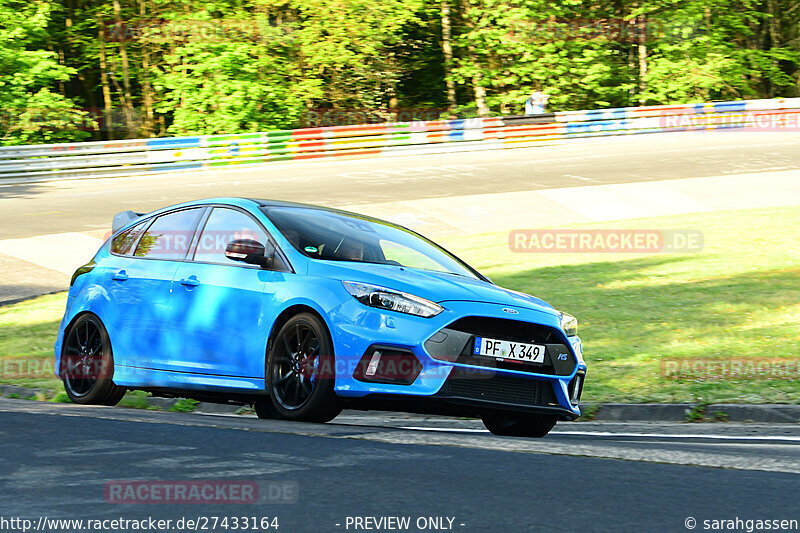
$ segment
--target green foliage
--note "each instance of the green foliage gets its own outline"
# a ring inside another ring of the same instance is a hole
[[[351,120],[376,117],[393,121],[392,108],[409,110],[405,117],[427,118],[449,107],[447,81],[454,83],[456,101],[446,116],[521,113],[527,94],[536,87],[550,94],[549,109],[558,110],[797,95],[800,72],[800,13],[794,0],[705,0],[584,3],[577,0],[444,0],[437,0],[187,0],[72,0],[68,2],[0,0],[0,144],[12,144],[175,135],[251,132],[313,125],[312,110],[352,110]],[[452,70],[445,68],[443,17],[446,11],[451,30]]]
[[[722,411],[714,411],[713,416],[713,420],[719,422],[727,422],[729,419],[729,415],[726,413]]]
[[[707,404],[699,404],[694,406],[690,412],[686,416],[686,422],[702,422],[706,420],[706,414]]]
[[[193,412],[199,402],[197,400],[182,398],[177,400],[175,404],[168,411],[175,412]]]
[[[580,404],[581,414],[580,421],[592,421],[596,419],[599,408],[599,404],[595,403],[589,403],[585,404]]]
[[[78,129],[78,125],[86,121],[84,112],[77,109],[73,100],[50,90],[58,83],[67,81],[78,72],[74,69],[60,64],[54,51],[47,49],[47,26],[51,19],[52,4],[48,2],[31,3],[14,0],[2,0],[0,4],[0,114],[0,144],[19,144],[81,140],[89,137],[90,133]],[[89,121],[89,126],[94,126],[94,122]]]
[[[60,392],[48,401],[58,403],[72,403],[69,397],[66,393],[67,392]]]
[[[151,407],[146,400],[150,393],[136,390],[138,391],[128,391],[118,405],[122,407],[140,409],[151,409]]]

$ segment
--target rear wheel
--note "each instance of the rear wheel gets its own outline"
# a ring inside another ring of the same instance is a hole
[[[492,434],[502,436],[515,436],[540,438],[548,434],[551,429],[555,426],[557,419],[553,415],[531,414],[486,414],[482,416],[482,420],[485,426]]]
[[[270,346],[267,369],[268,386],[273,405],[280,417],[288,419],[318,422],[327,422],[336,417],[341,411],[341,405],[334,392],[335,365],[332,346],[327,329],[320,319],[309,313],[303,313],[290,318],[275,336]]]
[[[63,380],[66,393],[73,403],[84,404],[116,405],[122,398],[126,392],[125,388],[115,385],[112,380],[113,374],[113,359],[110,342],[107,331],[98,317],[92,314],[85,314],[78,318],[65,335],[60,374]]]

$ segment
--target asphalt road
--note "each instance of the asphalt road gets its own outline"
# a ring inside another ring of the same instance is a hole
[[[412,532],[419,517],[448,517],[455,531],[686,531],[685,521],[692,516],[702,531],[703,519],[800,519],[797,491],[800,469],[800,428],[793,426],[562,423],[545,439],[535,440],[495,437],[480,431],[477,422],[405,415],[346,413],[329,425],[266,421],[245,417],[137,411],[118,408],[86,407],[0,399],[0,496],[3,517],[98,519],[155,517],[165,519],[237,516],[278,517],[281,531],[355,531],[347,517],[408,516]],[[124,480],[157,481],[201,480],[256,482],[260,487],[291,486],[290,494],[248,505],[138,504],[107,503],[103,496],[105,483]]]
[[[237,196],[285,199],[346,208],[403,223],[435,239],[486,232],[504,232],[517,227],[540,227],[704,211],[793,205],[800,194],[795,174],[800,167],[800,132],[699,132],[575,140],[567,144],[521,149],[353,160],[291,162],[162,175],[13,184],[0,182],[0,272],[0,305],[64,289],[75,269],[86,262],[109,232],[113,215],[123,210],[148,211],[192,199],[222,196]]]
[[[522,149],[341,161],[297,162],[209,172],[192,172],[168,175],[7,185],[0,184],[0,240],[66,232],[108,231],[113,215],[123,210],[148,211],[187,200],[223,196],[239,196],[297,201],[336,206],[502,192],[527,191],[578,186],[638,182],[758,172],[800,169],[800,133],[775,132],[704,132],[688,134],[659,134],[578,141],[569,144]]]

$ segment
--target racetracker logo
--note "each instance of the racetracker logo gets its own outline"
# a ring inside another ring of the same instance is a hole
[[[760,358],[746,357],[729,358],[724,359],[704,358],[686,358],[664,359],[660,361],[661,374],[664,378],[680,381],[714,382],[719,381],[742,381],[783,380],[794,381],[800,378],[800,362],[797,358],[785,357]]]
[[[526,230],[520,229],[509,232],[509,250],[518,253],[689,253],[702,251],[704,243],[703,233],[698,230],[619,229],[585,229],[556,229]]]
[[[659,118],[659,127],[664,130],[677,129],[695,130],[708,129],[741,128],[758,131],[800,131],[800,111],[794,109],[777,111],[773,110],[757,111],[728,112],[718,113],[710,112],[689,114],[685,113],[665,114]]]
[[[296,503],[298,499],[298,484],[294,482],[271,482],[260,484],[254,481],[111,481],[104,485],[104,498],[107,503],[116,504],[211,504]]]

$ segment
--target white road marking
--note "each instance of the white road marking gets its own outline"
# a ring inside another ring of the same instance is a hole
[[[485,429],[459,428],[447,428],[425,427],[408,426],[404,426],[399,429],[421,431],[444,432],[474,433],[489,433],[489,431]]]
[[[715,435],[693,434],[670,434],[648,433],[624,433],[602,432],[562,431],[551,431],[550,435],[569,435],[582,436],[605,437],[619,437],[628,438],[632,437],[645,438],[684,439],[703,439],[726,440],[770,441],[800,442],[800,436],[788,436],[748,435],[737,436],[735,435]]]
[[[625,433],[603,432],[577,431],[551,431],[549,435],[601,437],[634,438],[690,439],[736,440],[755,441],[773,441],[800,442],[800,436],[760,436],[746,435],[742,436],[728,435],[680,434],[640,433]],[[467,433],[489,433],[487,429],[458,428],[426,427],[416,426],[403,426],[399,429],[421,431]]]

